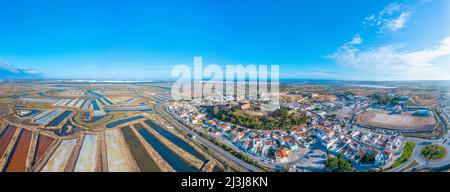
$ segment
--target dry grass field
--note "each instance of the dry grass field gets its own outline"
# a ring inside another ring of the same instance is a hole
[[[383,111],[370,111],[362,114],[357,117],[357,121],[360,125],[376,127],[396,130],[411,131],[421,131],[432,130],[435,126],[436,123],[433,115],[427,116],[429,117],[425,117],[413,116],[414,112],[404,112],[401,114],[389,114],[389,112]]]

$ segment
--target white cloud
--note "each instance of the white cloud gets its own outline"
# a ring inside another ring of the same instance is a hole
[[[359,33],[353,37],[351,41],[345,43],[341,46],[332,54],[326,57],[333,60],[339,64],[345,66],[349,69],[354,72],[354,75],[349,75],[345,77],[353,76],[357,79],[386,80],[403,80],[450,79],[450,36],[444,39],[435,46],[419,50],[408,51],[405,44],[392,43],[373,47],[362,46],[363,39]],[[398,3],[392,3],[387,6],[377,14],[373,14],[365,18],[364,23],[365,26],[376,27],[379,33],[383,33],[389,31],[394,32],[405,28],[416,8],[421,5],[431,1],[432,0],[420,0],[414,4]]]
[[[41,74],[32,69],[24,69],[16,67],[12,65],[6,61],[0,59],[0,79],[20,79],[35,78],[40,77]]]
[[[0,60],[0,68],[4,70],[7,70],[12,73],[18,73],[20,71],[19,68],[16,67],[12,65],[8,62],[3,60]]]
[[[388,5],[382,10],[379,13],[370,15],[364,19],[363,25],[367,26],[377,27],[379,33],[384,33],[390,31],[394,32],[402,29],[406,27],[417,6],[430,2],[432,0],[422,0],[417,3],[412,5],[405,3],[401,3],[395,2]]]
[[[385,23],[381,29],[381,31],[385,31],[387,29],[391,31],[397,31],[405,27],[408,20],[411,14],[410,12],[404,12],[400,14],[401,15],[397,17],[399,18],[390,19],[386,20]]]
[[[358,34],[354,36],[352,40],[353,41],[348,42],[347,44],[351,45],[355,45],[362,44],[363,40],[361,36],[359,35],[361,34]]]
[[[392,15],[399,11],[405,7],[407,6],[405,4],[397,3],[399,2],[395,2],[393,3],[392,3],[385,7],[379,14],[382,15]]]
[[[445,58],[450,56],[450,36],[443,40],[437,45],[433,47],[416,51],[402,51],[405,45],[394,44],[361,50],[354,45],[349,43],[347,43],[338,48],[336,52],[328,56],[328,58],[333,59],[336,63],[356,69],[366,73],[381,75],[378,78],[402,80],[435,79],[450,79],[450,60],[446,59]]]

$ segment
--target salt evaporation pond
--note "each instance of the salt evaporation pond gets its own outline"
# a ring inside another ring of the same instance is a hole
[[[11,140],[17,129],[17,127],[12,125],[9,125],[5,128],[4,128],[0,134],[0,157],[2,157],[6,151],[7,148]]]
[[[172,166],[176,171],[183,172],[197,172],[201,171],[193,167],[186,162],[182,160],[182,158],[175,153],[162,143],[156,138],[148,132],[149,131],[140,124],[133,125],[136,129],[142,136],[161,156],[164,160]]]
[[[138,105],[140,106],[134,106],[116,107],[108,107],[104,108],[105,112],[109,113],[110,112],[121,112],[134,111],[149,112],[153,111],[151,110],[153,109],[148,106],[144,106]]]
[[[115,129],[113,130],[109,130],[105,132],[105,138],[107,153],[108,171],[111,172],[130,172],[134,171],[134,167],[132,165],[132,161],[131,156],[132,156],[127,148],[127,143],[126,145],[125,140],[121,133],[119,129]]]
[[[30,117],[37,114],[38,113],[42,111],[34,109],[33,109],[31,110],[30,111],[30,112],[26,114],[22,115],[19,114],[19,116],[23,118]]]
[[[92,94],[100,98],[104,96],[100,94],[91,90],[88,90],[88,93]]]
[[[45,165],[41,171],[42,172],[63,172],[69,160],[70,155],[76,144],[76,139],[71,139],[73,140],[62,140],[60,144],[56,150]]]
[[[108,99],[107,98],[103,98],[109,105],[113,105],[113,103]]]
[[[24,172],[26,168],[26,163],[30,146],[30,142],[32,137],[32,131],[24,129],[22,129],[22,130],[11,153],[12,154],[6,163],[4,170],[4,171],[9,172]]]
[[[57,100],[52,99],[48,99],[36,98],[22,98],[23,101],[32,102],[47,103],[53,103]]]
[[[44,124],[50,120],[50,119],[59,114],[64,110],[60,108],[57,109],[43,117],[35,121],[37,122],[35,123]]]
[[[42,118],[43,117],[52,111],[53,110],[50,109],[43,111],[39,113],[34,116],[32,117],[37,120],[38,119]]]
[[[77,172],[95,172],[98,165],[98,160],[97,151],[99,148],[98,144],[99,136],[97,135],[86,135],[84,138],[82,146],[80,150],[80,153],[77,160],[74,171]]]
[[[59,136],[66,136],[71,134],[76,133],[82,130],[80,127],[76,126],[73,125],[70,120],[68,121],[67,121],[65,125],[59,130],[55,130],[54,133]],[[70,131],[69,129],[70,127]]]
[[[84,122],[88,123],[92,123],[100,120],[108,116],[94,116],[89,119],[87,120],[81,120]],[[88,112],[86,112],[86,114],[91,114]],[[89,118],[89,115],[87,115],[87,118]]]
[[[98,103],[99,101],[104,107],[105,105],[105,104],[102,99],[97,99]]]
[[[49,127],[54,126],[52,127],[57,126],[63,121],[71,114],[73,113],[70,111],[65,111],[64,113],[60,115],[52,121],[47,125]]]
[[[119,125],[127,123],[133,121],[145,118],[142,116],[134,116],[136,117],[132,117],[124,119],[123,119],[110,123],[106,125],[106,128],[113,128]]]
[[[133,132],[129,126],[122,128],[122,132],[124,136],[126,142],[141,172],[160,172],[161,170],[158,166],[155,161],[146,150],[144,146]]]
[[[172,133],[166,130],[153,122],[149,120],[148,120],[144,122],[152,128],[161,135],[179,147],[185,151],[196,157],[202,161],[204,162],[207,161],[204,157],[191,146],[183,140],[178,137]]]
[[[93,102],[92,100],[92,104],[94,108],[95,111],[96,109],[96,111],[100,110],[100,109],[97,102],[94,100]]]
[[[37,142],[33,161],[33,165],[34,165],[41,160],[47,150],[49,149],[51,144],[53,143],[55,139],[51,137],[41,134],[39,134]]]
[[[91,104],[91,100],[87,100],[83,106],[82,109],[85,110],[89,110]]]

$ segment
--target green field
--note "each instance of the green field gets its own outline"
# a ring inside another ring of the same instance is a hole
[[[415,146],[416,148],[416,143],[408,141],[408,142],[405,143],[405,146],[403,151],[399,159],[395,162],[394,162],[390,168],[391,169],[395,168],[399,166],[408,161],[411,157],[413,153]]]
[[[421,150],[421,153],[422,157],[428,160],[437,160],[442,158],[445,157],[445,156],[447,152],[445,148],[443,146],[435,144],[432,144],[425,147]]]
[[[402,172],[403,172],[412,168],[418,165],[418,162],[414,160],[412,162],[401,170],[399,171]]]

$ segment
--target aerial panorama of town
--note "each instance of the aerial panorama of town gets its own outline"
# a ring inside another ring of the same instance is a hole
[[[176,100],[171,97],[171,81],[150,82],[122,82],[41,80],[37,81],[6,81],[0,84],[0,170],[8,172],[248,172],[345,172],[358,171],[407,172],[448,171],[450,167],[450,143],[448,131],[450,107],[450,81],[369,82],[347,81],[280,81],[279,103],[275,105],[265,100],[228,97],[219,94],[215,97],[190,100]]]
[[[336,189],[344,183],[357,190],[375,187],[394,189],[384,185],[390,182],[405,191],[404,185],[391,177],[406,175],[414,177],[444,175],[450,168],[450,0],[180,0],[0,0],[0,177],[4,175],[24,186],[34,187],[50,181],[53,189],[62,190],[71,187],[86,187],[89,182],[104,189],[99,180],[85,177],[79,183],[69,177],[80,175],[107,175],[105,184],[118,190],[145,186],[145,190],[184,191],[221,190],[284,191],[283,186],[301,190],[305,186]],[[58,175],[39,183],[32,175]],[[133,175],[129,185],[114,175]],[[24,175],[35,183],[16,178],[12,175]],[[381,178],[388,181],[377,182],[361,175]],[[434,178],[427,187],[441,187]],[[0,178],[0,183],[11,186],[10,182]]]

